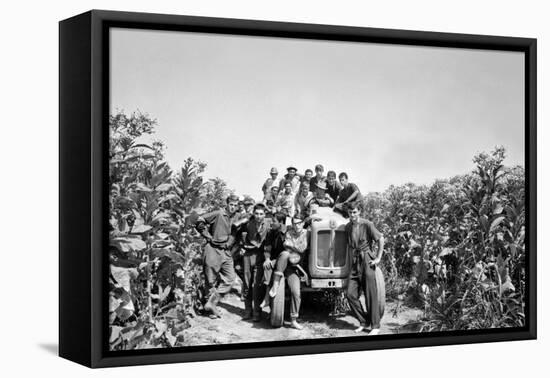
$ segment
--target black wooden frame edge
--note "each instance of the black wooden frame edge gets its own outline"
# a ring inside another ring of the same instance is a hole
[[[111,11],[105,10],[92,10],[93,17],[109,22],[123,22],[132,27],[166,30],[182,30],[182,26],[199,31],[204,28],[204,32],[270,36],[284,36],[294,38],[301,38],[331,40],[366,41],[373,43],[411,44],[416,45],[497,49],[523,51],[529,43],[536,42],[536,38],[499,36],[442,32],[390,29],[336,25],[299,23],[259,20],[224,18],[148,13]]]
[[[93,274],[90,258],[91,227],[90,220],[92,212],[89,200],[91,193],[90,167],[92,146],[89,136],[92,108],[90,104],[92,74],[91,69],[91,11],[59,23],[59,356],[89,366],[91,365],[91,355],[92,337],[91,300],[92,294],[90,286]]]
[[[327,353],[356,352],[374,350],[411,348],[420,347],[432,347],[463,344],[476,344],[494,342],[501,342],[522,341],[536,339],[529,331],[522,331],[511,334],[507,333],[495,333],[489,336],[470,335],[464,336],[432,336],[424,338],[402,338],[391,340],[371,340],[357,341],[335,344],[315,344],[315,340],[311,340],[312,344],[304,346],[281,346],[273,347],[267,346],[215,351],[189,352],[145,353],[133,356],[102,357],[90,366],[96,368],[138,365],[146,365],[171,363],[192,362],[253,358],[273,357]]]
[[[364,28],[243,20],[93,10],[60,23],[60,309],[60,356],[91,367],[100,367],[241,358],[426,346],[532,339],[536,338],[536,253],[529,258],[528,328],[510,331],[506,330],[488,333],[441,335],[424,335],[412,338],[381,338],[373,340],[315,344],[315,339],[308,345],[273,346],[245,344],[226,350],[175,352],[167,350],[146,352],[136,355],[106,356],[102,346],[105,338],[102,307],[104,266],[101,256],[103,238],[101,212],[105,190],[102,179],[107,162],[104,158],[102,144],[107,137],[103,132],[103,123],[110,104],[103,94],[108,61],[103,53],[105,39],[104,26],[122,24],[149,29],[178,30],[183,26],[194,31],[336,40],[350,40],[435,46],[480,48],[519,51],[525,52],[526,60],[526,165],[528,169],[529,249],[536,252],[536,39]],[[78,91],[67,97],[68,83],[77,76],[74,72],[65,70],[67,62],[72,60],[90,73],[90,81],[82,84]],[[90,126],[80,137],[89,139],[88,149],[71,148],[68,142],[71,138],[69,124],[81,122]],[[89,222],[89,233],[78,228],[67,213],[74,210],[76,202],[80,206],[82,222]],[[81,167],[76,169],[67,162],[68,149],[76,161],[89,162],[89,172]],[[67,107],[89,110],[76,116],[67,111]],[[69,273],[74,264],[84,269],[84,274]],[[79,295],[81,303],[89,301],[76,310],[72,306]],[[82,37],[89,38],[89,42],[77,46],[75,41]],[[81,176],[84,180],[75,186],[74,177],[68,173]],[[82,201],[82,190],[89,195],[90,202]],[[80,315],[80,322],[76,323],[69,320],[76,314]],[[69,252],[68,247],[78,240],[78,247]],[[83,33],[84,36],[64,36],[68,33]],[[83,346],[83,340],[90,340],[90,348]],[[90,26],[89,30],[82,31],[82,23]],[[70,345],[83,349],[71,350]],[[83,245],[81,236],[88,244]]]
[[[528,214],[526,226],[527,234],[527,239],[526,250],[530,252],[527,255],[526,264],[528,268],[528,300],[526,303],[526,319],[529,323],[529,328],[533,339],[537,339],[537,255],[538,251],[537,246],[537,39],[531,39],[527,41],[525,56],[525,128],[526,133],[525,142],[526,182],[526,195],[527,197],[526,210]]]

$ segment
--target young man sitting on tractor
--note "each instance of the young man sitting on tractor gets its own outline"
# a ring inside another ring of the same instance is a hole
[[[282,236],[281,229],[272,229],[266,239],[266,249],[270,254],[270,259],[266,259],[263,267],[266,272],[274,270],[272,286],[268,293],[271,298],[282,294],[278,292],[281,279],[285,278],[290,290],[291,298],[290,316],[291,318],[291,327],[300,330],[304,328],[297,322],[301,301],[301,282],[297,266],[301,259],[303,254],[307,248],[307,232],[304,228],[304,219],[298,214],[292,218],[292,224],[284,235],[284,240],[280,237]],[[275,254],[274,252],[278,252],[276,258],[273,258]],[[279,227],[285,227],[280,222]],[[278,251],[273,250],[277,247]]]

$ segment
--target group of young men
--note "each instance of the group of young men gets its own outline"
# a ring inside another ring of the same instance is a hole
[[[304,217],[308,215],[312,206],[332,207],[347,217],[347,206],[351,203],[361,201],[362,195],[357,185],[349,182],[349,178],[346,172],[339,173],[337,181],[335,171],[328,171],[324,177],[324,167],[318,163],[315,167],[315,176],[312,170],[308,169],[302,174],[297,173],[297,169],[292,166],[287,168],[287,174],[279,179],[277,168],[271,168],[269,177],[262,186],[262,191],[264,195],[263,202],[270,213],[281,212],[291,216],[298,212]]]
[[[301,303],[300,286],[301,269],[298,263],[308,247],[307,228],[315,218],[311,216],[316,207],[330,207],[351,220],[346,226],[347,242],[352,251],[352,269],[348,280],[347,297],[353,314],[360,322],[357,333],[371,326],[370,334],[378,334],[381,314],[376,282],[376,270],[382,256],[384,243],[383,237],[371,222],[360,217],[361,193],[355,184],[349,183],[347,173],[340,173],[338,183],[335,171],[329,171],[325,177],[323,165],[316,165],[315,174],[309,169],[298,175],[296,167],[288,167],[286,175],[279,179],[277,168],[272,168],[269,177],[262,187],[263,201],[256,203],[250,198],[241,200],[235,195],[228,196],[225,208],[202,215],[197,219],[196,228],[207,241],[204,249],[203,262],[207,299],[204,308],[212,318],[222,317],[217,305],[223,295],[230,291],[236,278],[235,261],[242,265],[242,294],[245,304],[245,319],[251,319],[256,322],[261,320],[262,307],[269,305],[269,298],[277,295],[279,281],[284,276],[290,291],[291,301],[290,315],[292,328],[302,329],[302,325],[297,322]],[[365,296],[366,311],[359,298],[362,291]],[[374,242],[378,243],[377,253],[373,248]]]

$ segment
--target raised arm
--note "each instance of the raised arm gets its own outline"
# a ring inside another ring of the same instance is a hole
[[[215,220],[218,215],[219,215],[220,211],[221,210],[215,210],[198,216],[197,223],[201,222],[209,224],[212,224]]]
[[[212,239],[212,238],[206,226],[212,224],[215,220],[219,213],[219,210],[210,212],[201,215],[193,214],[186,219],[186,223],[193,226],[199,233],[202,237],[209,241]]]
[[[354,184],[354,189],[353,193],[343,202],[346,203],[351,202],[355,200],[359,196],[360,192],[359,188],[355,185]]]

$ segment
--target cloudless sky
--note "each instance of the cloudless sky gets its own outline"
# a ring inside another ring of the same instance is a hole
[[[111,110],[140,111],[148,113],[159,121],[154,138],[166,142],[166,160],[176,170],[188,156],[208,163],[206,177],[221,177],[239,194],[248,194],[260,199],[260,189],[272,166],[278,167],[281,176],[288,165],[294,165],[302,172],[318,163],[337,172],[346,171],[363,192],[382,191],[392,184],[416,183],[429,184],[434,180],[468,172],[473,168],[472,158],[478,152],[491,150],[497,145],[504,145],[508,151],[506,165],[524,165],[524,53],[493,51],[225,35],[121,29],[111,31]]]

